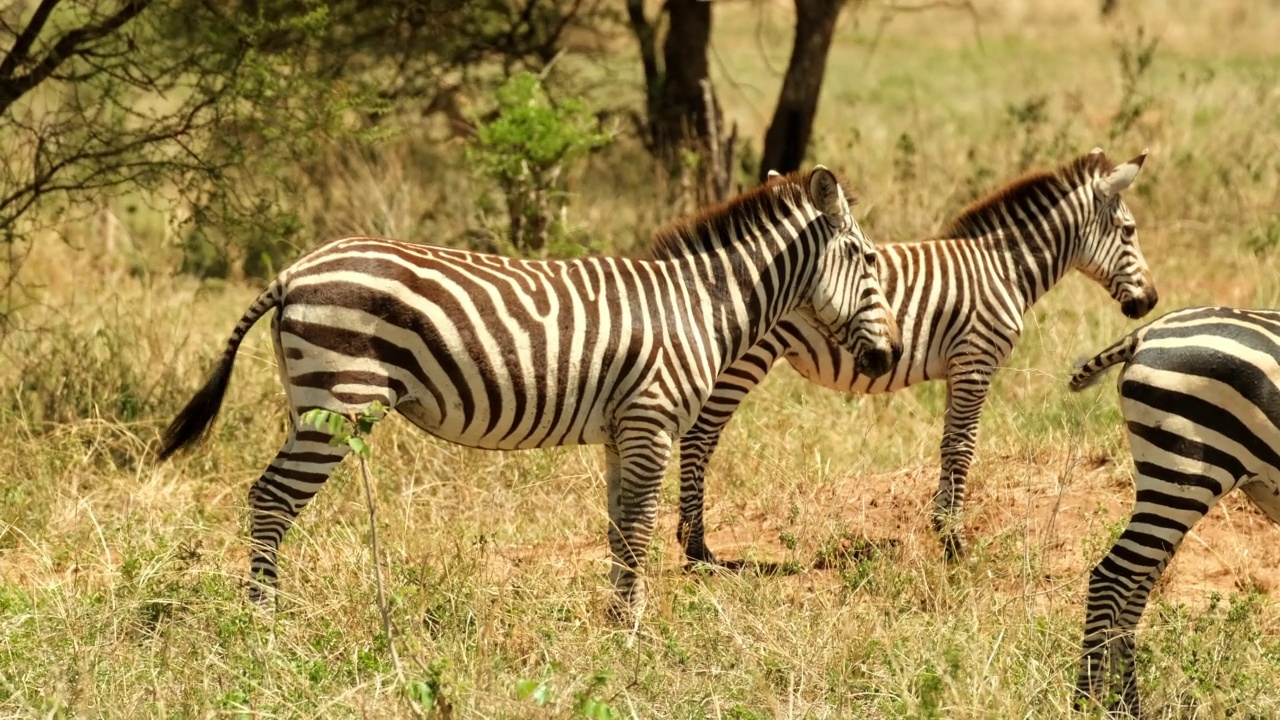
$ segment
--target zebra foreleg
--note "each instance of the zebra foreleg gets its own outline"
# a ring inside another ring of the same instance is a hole
[[[716,559],[705,543],[704,513],[705,503],[705,473],[711,457],[726,426],[746,396],[762,382],[779,357],[781,349],[775,339],[769,338],[759,343],[721,375],[691,428],[680,439],[680,483],[678,537],[686,556],[686,570],[691,570],[699,563],[718,565]]]
[[[606,451],[608,509],[610,523],[608,535],[612,558],[610,578],[616,594],[609,613],[620,622],[630,621],[642,614],[645,603],[645,580],[641,577],[656,519],[659,489],[671,454],[672,438],[667,432],[655,430],[651,424],[644,423],[640,429],[624,430]]]
[[[707,423],[715,427],[703,427],[701,416],[697,425],[682,437],[680,443],[680,493],[679,508],[680,516],[677,528],[677,537],[684,550],[687,562],[685,570],[693,570],[697,564],[716,565],[717,561],[705,543],[704,511],[705,495],[705,472],[711,455],[715,449],[725,422]]]
[[[281,449],[264,473],[252,486],[249,492],[251,516],[251,548],[249,586],[249,599],[256,604],[261,604],[278,585],[277,554],[284,537],[302,509],[307,505],[349,451],[346,445],[335,446],[328,443],[333,436],[326,432],[311,429],[299,431],[295,423]]]
[[[945,558],[950,561],[963,557],[963,507],[965,496],[965,487],[976,444],[981,412],[990,386],[990,373],[985,371],[963,373],[948,378],[947,406],[941,448],[941,472],[938,488],[933,498],[934,504],[932,522],[933,530],[941,536]]]
[[[717,566],[717,560],[705,543],[704,511],[705,503],[705,472],[723,431],[744,396],[754,384],[739,391],[737,387],[739,380],[735,379],[733,389],[717,383],[717,392],[729,390],[724,398],[713,397],[701,411],[694,426],[680,439],[680,484],[678,538],[684,550],[687,562],[685,570],[691,570],[699,563]]]

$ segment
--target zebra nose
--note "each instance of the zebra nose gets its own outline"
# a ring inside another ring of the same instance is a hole
[[[1147,292],[1141,295],[1128,297],[1121,304],[1121,309],[1123,314],[1130,319],[1138,319],[1144,317],[1155,307],[1158,302],[1158,294],[1154,288],[1150,288]]]
[[[855,363],[858,374],[871,378],[876,378],[886,373],[896,363],[901,351],[900,346],[894,345],[887,347],[878,345],[863,351],[859,354]]]

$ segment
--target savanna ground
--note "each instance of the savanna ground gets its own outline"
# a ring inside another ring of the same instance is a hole
[[[264,322],[244,344],[221,419],[206,443],[162,466],[149,457],[159,431],[198,385],[258,286],[174,278],[175,250],[164,242],[164,217],[124,198],[108,243],[100,220],[69,225],[39,242],[24,277],[39,290],[24,319],[42,331],[10,341],[0,372],[6,433],[0,452],[0,708],[4,716],[404,716],[428,706],[441,717],[990,718],[1067,716],[1088,572],[1123,526],[1131,499],[1131,468],[1112,383],[1074,396],[1064,390],[1071,364],[1132,327],[1101,289],[1074,275],[1038,305],[985,410],[968,502],[969,559],[948,568],[926,526],[945,394],[939,383],[881,398],[850,398],[817,389],[781,366],[736,416],[709,471],[709,542],[720,555],[777,564],[781,574],[686,575],[675,538],[674,469],[665,494],[650,571],[650,608],[635,633],[606,622],[606,517],[598,447],[492,454],[442,444],[393,419],[376,428],[372,459],[385,575],[403,678],[396,674],[376,608],[365,504],[356,463],[348,461],[298,521],[282,549],[284,592],[278,615],[258,615],[244,600],[246,489],[279,447],[286,417]],[[879,243],[925,236],[966,202],[1030,166],[1045,167],[1101,144],[1118,160],[1152,149],[1128,199],[1162,296],[1155,315],[1189,304],[1280,305],[1276,245],[1280,240],[1280,9],[1269,3],[1128,2],[1104,24],[1094,2],[979,3],[980,21],[947,8],[899,15],[881,26],[881,5],[844,17],[831,58],[811,157],[836,169],[859,194],[864,229]],[[1193,531],[1157,590],[1140,631],[1140,679],[1153,717],[1277,717],[1280,705],[1280,531],[1234,496]],[[335,159],[330,214],[351,230],[436,240],[462,229],[477,191],[450,147],[413,151],[408,140],[389,143],[381,157]],[[726,112],[749,138],[762,136],[790,43],[789,3],[717,3],[712,63]],[[576,219],[616,252],[636,252],[668,213],[636,149],[621,141],[578,177]],[[610,92],[639,94],[639,66],[621,37]],[[1122,70],[1153,36],[1160,39],[1145,70]]]

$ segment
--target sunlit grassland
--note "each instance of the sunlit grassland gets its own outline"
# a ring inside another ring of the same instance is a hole
[[[404,680],[394,672],[376,607],[363,494],[354,464],[345,464],[302,516],[283,546],[284,596],[277,616],[257,614],[243,599],[247,489],[283,440],[285,415],[265,322],[248,336],[219,423],[201,447],[158,466],[147,455],[159,431],[198,385],[258,286],[170,277],[176,262],[153,211],[116,203],[122,241],[111,253],[97,245],[98,224],[61,228],[82,250],[45,238],[25,269],[38,300],[24,314],[41,332],[11,340],[0,363],[5,431],[0,454],[0,715],[401,717],[428,696],[454,717],[583,717],[596,699],[623,717],[1056,718],[1067,714],[1088,572],[1123,525],[1131,498],[1130,465],[1112,383],[1074,396],[1064,390],[1071,365],[1134,327],[1097,285],[1073,275],[1037,306],[987,405],[969,490],[970,558],[947,568],[926,525],[946,388],[936,383],[890,396],[846,397],[816,388],[781,366],[739,411],[710,467],[708,487],[708,539],[720,556],[753,560],[780,573],[686,575],[675,538],[674,471],[664,493],[646,617],[634,633],[608,624],[604,496],[598,447],[497,454],[463,449],[430,439],[396,418],[378,425],[372,445],[379,534]],[[1162,296],[1156,314],[1194,303],[1280,306],[1275,244],[1280,241],[1280,61],[1264,40],[1280,12],[1169,2],[1130,6],[1106,28],[1083,3],[1013,3],[984,13],[980,45],[965,13],[901,15],[879,30],[876,12],[846,18],[832,53],[811,159],[834,168],[861,198],[856,210],[870,236],[880,243],[923,238],[968,201],[1028,168],[1048,166],[1101,144],[1117,160],[1152,151],[1128,199]],[[1280,714],[1280,533],[1237,498],[1224,503],[1189,539],[1157,592],[1139,638],[1146,704],[1156,717],[1269,717]],[[463,229],[478,191],[450,150],[409,152],[401,140],[379,158],[337,163],[323,212],[330,227],[438,241]],[[783,5],[718,4],[713,66],[725,111],[749,137],[761,137],[789,50]],[[583,173],[573,217],[619,252],[635,252],[670,209],[633,148],[621,145]],[[1118,56],[1139,23],[1165,38],[1127,91]],[[1113,119],[1123,106],[1144,103],[1127,128]],[[639,72],[624,54],[610,62],[634,80]]]

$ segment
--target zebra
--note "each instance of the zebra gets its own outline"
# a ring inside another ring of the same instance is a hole
[[[679,536],[690,567],[717,562],[706,545],[703,516],[705,469],[726,424],[745,397],[782,357],[802,376],[824,387],[859,394],[892,392],[930,380],[946,379],[948,393],[941,447],[941,472],[932,515],[933,528],[942,535],[945,557],[952,559],[962,554],[960,517],[983,404],[996,368],[1010,356],[1031,306],[1070,271],[1076,268],[1106,288],[1128,318],[1142,318],[1158,303],[1158,292],[1138,243],[1134,218],[1120,194],[1133,182],[1148,152],[1114,166],[1099,147],[1050,171],[1030,173],[975,201],[944,227],[938,239],[880,246],[882,281],[902,333],[904,354],[891,370],[875,379],[860,371],[846,351],[827,341],[820,331],[798,314],[784,318],[772,333],[723,373],[693,426],[681,439]]]
[[[1091,386],[1111,366],[1124,363],[1117,384],[1135,471],[1135,499],[1129,523],[1104,558],[1091,571],[1085,611],[1083,648],[1076,691],[1078,701],[1101,700],[1106,677],[1120,675],[1113,709],[1138,716],[1140,703],[1134,668],[1135,630],[1151,591],[1190,529],[1225,495],[1238,487],[1271,521],[1280,522],[1280,310],[1244,309],[1228,307],[1190,307],[1171,312],[1133,331],[1080,366],[1068,383],[1073,392]],[[1103,670],[1104,655],[1109,655],[1109,667]]]
[[[277,554],[286,533],[349,450],[332,444],[330,431],[301,422],[303,414],[315,408],[350,416],[383,406],[435,437],[475,449],[512,450],[582,444],[605,445],[613,613],[621,619],[644,608],[643,565],[655,520],[658,491],[674,440],[691,425],[717,375],[768,333],[780,318],[797,309],[855,355],[862,373],[882,374],[901,353],[899,333],[880,286],[876,247],[864,236],[835,173],[820,165],[659,229],[652,259],[598,258],[533,261],[370,237],[344,238],[320,246],[281,272],[255,300],[234,329],[209,379],[165,430],[158,456],[162,460],[202,437],[218,414],[238,348],[250,327],[272,308],[276,310],[271,326],[277,366],[288,399],[290,428],[282,448],[249,492],[251,515],[250,599],[257,603],[278,587]]]

